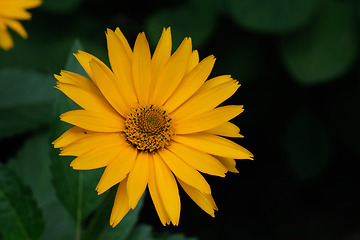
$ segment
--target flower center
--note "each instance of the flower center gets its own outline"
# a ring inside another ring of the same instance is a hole
[[[151,152],[155,150],[161,149],[169,145],[170,139],[174,135],[173,130],[171,124],[171,119],[167,113],[160,108],[153,105],[147,105],[143,106],[140,106],[136,108],[133,108],[127,116],[125,123],[125,132],[127,140],[139,150],[147,151]]]

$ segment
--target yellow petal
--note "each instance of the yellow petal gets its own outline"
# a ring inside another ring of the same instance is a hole
[[[172,142],[170,146],[169,145],[169,150],[176,154],[176,155],[190,166],[204,173],[218,176],[225,177],[225,173],[227,172],[227,168],[222,165],[216,158],[204,152],[196,150],[192,148],[176,142]]]
[[[119,118],[120,116],[112,107],[101,94],[97,88],[94,88],[94,91],[88,91],[79,87],[75,85],[64,83],[58,82],[56,88],[63,92],[66,95],[76,103],[84,109],[93,112],[99,113],[105,117],[112,118]],[[90,80],[88,81],[93,83]],[[57,77],[60,78],[60,76]]]
[[[165,148],[164,150],[158,151],[159,154],[163,160],[170,169],[175,175],[178,178],[190,185],[196,188],[200,191],[204,193],[208,194],[212,193],[209,185],[203,177],[198,171],[191,167],[176,155]]]
[[[11,49],[14,45],[13,40],[10,34],[5,27],[4,29],[0,28],[0,47],[4,49],[5,50],[7,50]],[[0,26],[1,28],[1,24]]]
[[[152,79],[155,80],[158,78],[159,73],[169,59],[171,55],[172,44],[171,33],[170,27],[166,29],[164,28],[163,27],[163,31],[152,58]],[[152,83],[152,89],[153,89],[155,85],[154,80]]]
[[[97,132],[119,132],[124,131],[125,127],[124,119],[119,116],[115,118],[109,118],[98,113],[85,110],[73,110],[60,115],[60,119],[65,122],[78,126],[81,128]]]
[[[133,85],[131,56],[127,51],[123,44],[119,38],[112,30],[108,29],[106,35],[107,39],[108,53],[111,67],[117,80],[115,83],[121,95],[128,106],[133,106],[137,102],[137,98],[135,92],[134,86]]]
[[[194,50],[190,56],[190,58],[185,72],[185,76],[187,74],[195,68],[199,62],[199,55],[197,50]]]
[[[102,94],[97,86],[89,79],[79,74],[63,70],[60,72],[61,76],[57,75],[54,75],[57,80],[61,83],[66,84],[64,89],[66,92],[62,91],[68,96],[77,103],[84,108],[91,109],[96,112],[107,112],[109,116],[117,118],[119,116],[112,116],[118,114],[112,107]],[[74,89],[67,85],[72,85],[78,87]]]
[[[128,145],[106,168],[96,188],[96,192],[97,191],[99,195],[106,191],[113,186],[123,180],[132,169],[134,165],[136,157],[137,157],[137,150],[132,147],[133,146]]]
[[[228,106],[220,107],[201,114],[196,115],[195,117],[189,118],[185,120],[178,120],[175,130],[176,134],[186,134],[204,131],[215,127],[225,123],[240,114],[243,110],[243,106],[230,105]]]
[[[154,161],[152,155],[151,155],[149,159],[150,161],[149,170],[150,168],[150,173],[148,185],[149,191],[150,194],[156,210],[158,214],[159,218],[161,222],[164,226],[170,224],[170,219],[168,213],[167,213],[164,205],[160,196],[160,195],[156,181],[155,176]]]
[[[134,209],[145,190],[149,179],[150,170],[149,167],[150,163],[149,154],[142,151],[138,155],[133,168],[128,177],[127,189],[129,200],[129,204],[130,208]]]
[[[180,200],[177,183],[173,175],[168,167],[161,158],[158,154],[154,154],[154,172],[157,188],[163,204],[171,222],[176,226],[178,225],[180,216]]]
[[[111,29],[107,29],[107,34],[106,32],[108,51],[110,63],[115,74],[121,76],[123,71],[127,72],[125,76],[130,77],[131,73],[131,62],[132,54],[129,55],[121,41],[117,35]],[[129,80],[131,79],[126,79]]]
[[[118,143],[111,143],[104,145],[106,144],[101,143],[101,145],[95,149],[93,149],[86,153],[77,157],[71,162],[70,166],[77,170],[86,170],[95,169],[107,166],[112,161],[119,155],[122,149],[121,146],[124,148],[125,146]]]
[[[64,147],[86,136],[89,134],[94,133],[83,129],[76,126],[74,126],[65,132],[58,138],[54,141],[51,143],[55,145],[53,146],[56,148]]]
[[[186,75],[174,92],[166,102],[164,107],[168,112],[172,112],[176,108],[183,103],[195,93],[203,84],[208,77],[213,67],[215,62],[215,58],[211,55],[200,62],[191,72]]]
[[[79,49],[78,53],[73,53],[73,54],[78,61],[89,77],[90,78],[93,80],[93,76],[92,71],[89,64],[92,59],[93,59],[92,57],[96,58],[94,56],[88,53],[84,52],[80,50]]]
[[[150,89],[151,79],[151,57],[149,45],[147,41],[144,33],[140,33],[137,38],[134,47],[132,67],[133,78],[134,84],[138,99],[141,104],[148,103],[150,91],[151,93],[153,89]]]
[[[24,20],[30,20],[32,15],[23,8],[20,8],[16,6],[8,5],[4,5],[6,6],[1,6],[0,11],[0,16],[13,19]]]
[[[217,208],[213,199],[211,195],[209,194],[205,194],[201,193],[198,189],[194,188],[180,180],[181,179],[177,179],[180,184],[184,190],[197,205],[207,213],[213,217],[215,217],[214,212],[214,210],[217,210]]]
[[[1,19],[0,24],[0,30],[7,30],[7,27],[5,23],[6,18],[4,18],[0,16],[0,21]]]
[[[131,59],[132,55],[132,51],[127,40],[119,28],[117,27],[115,31],[115,33],[119,39],[123,46],[129,58]]]
[[[203,91],[208,91],[208,90],[217,86],[221,84],[234,81],[235,80],[231,78],[231,75],[222,75],[210,79],[205,82],[203,86],[201,86],[201,88],[195,93],[198,94],[205,92]]]
[[[177,50],[170,58],[163,68],[159,74],[158,78],[153,81],[156,81],[154,90],[152,102],[157,105],[162,105],[169,97],[174,91],[177,87],[181,81],[185,73],[186,68],[192,50],[191,39],[186,37]]]
[[[204,131],[204,133],[208,133],[218,135],[229,137],[239,138],[243,138],[243,135],[240,134],[240,129],[234,124],[230,122],[226,122],[226,123],[220,125],[214,128]]]
[[[205,91],[201,91],[201,87],[198,92],[193,95],[190,99],[178,108],[173,112],[171,114],[173,119],[184,119],[182,120],[188,119],[194,116],[208,111],[216,107],[224,101],[233,95],[239,87],[238,82],[233,80],[234,81],[229,81],[218,85],[211,88]]]
[[[96,150],[106,145],[111,145],[115,143],[118,144],[118,149],[124,149],[128,144],[126,141],[124,134],[114,133],[93,133],[91,134],[87,134],[79,139],[61,148],[62,151],[60,155],[65,156],[79,156],[87,153],[91,151]]]
[[[6,22],[6,23],[9,27],[15,31],[23,38],[27,38],[28,36],[26,31],[22,24],[19,21],[7,19]]]
[[[238,170],[236,168],[236,161],[234,159],[230,158],[221,157],[217,157],[217,158],[228,170],[228,171],[236,173],[238,173]]]
[[[194,134],[180,135],[175,135],[172,139],[175,141],[196,149],[202,151],[206,152],[213,155],[231,158],[240,159],[252,159],[253,155],[249,151],[237,144],[227,139],[217,136],[211,134],[201,133],[192,133]]]
[[[103,62],[93,55],[83,51],[79,50],[78,53],[74,53],[74,55],[83,68],[91,79],[97,84],[94,80],[92,71],[90,67],[90,61],[93,60],[97,61],[97,63],[103,65],[103,67],[107,67]]]
[[[26,9],[33,8],[40,6],[42,2],[41,0],[1,0],[0,3],[0,8],[4,6],[12,6]]]
[[[100,64],[96,61],[91,59],[90,63],[90,67],[92,71],[94,79],[98,87],[104,96],[113,107],[116,110],[124,117],[126,117],[128,113],[129,109],[127,105],[124,102],[121,95],[121,90],[120,92],[117,86],[116,81],[116,80],[113,74],[110,69],[102,64]]]
[[[114,227],[119,223],[128,212],[130,210],[127,192],[126,189],[127,182],[127,178],[124,179],[124,180],[120,182],[116,195],[110,218],[110,224],[113,228]]]
[[[96,92],[97,91],[93,89],[98,87],[89,79],[88,78],[76,73],[64,70],[61,70],[60,75],[60,76],[55,74],[54,76],[58,81],[63,83],[75,85],[79,87],[88,91],[92,91]]]

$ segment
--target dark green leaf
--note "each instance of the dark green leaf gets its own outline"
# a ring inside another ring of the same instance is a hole
[[[43,3],[42,8],[52,12],[68,12],[77,8],[80,6],[83,0],[60,0],[62,1],[54,0],[44,0]]]
[[[306,109],[300,108],[293,115],[287,127],[284,140],[285,151],[291,168],[296,176],[302,179],[310,179],[316,177],[323,171],[327,164],[330,156],[330,144],[328,132],[318,119],[314,116]]]
[[[101,235],[106,227],[108,229],[110,216],[116,194],[117,186],[115,186],[110,189],[103,202],[99,205],[91,216],[90,216],[85,228],[85,230],[82,234],[81,239],[86,240],[98,240],[100,235]]]
[[[67,71],[71,71],[82,75],[84,76],[88,76],[87,75],[85,71],[77,60],[74,55],[75,52],[76,54],[79,50],[83,50],[83,47],[79,40],[75,40],[73,44],[69,54],[67,60],[65,67],[65,68]]]
[[[344,1],[328,0],[322,7],[320,14],[313,24],[306,30],[291,37],[287,37],[282,39],[280,47],[281,53],[286,66],[297,82],[304,85],[308,85],[317,84],[330,81],[343,74],[351,67],[357,55],[358,47],[357,29],[358,27],[352,5],[352,1]]]
[[[31,190],[22,183],[13,172],[0,164],[0,234],[4,240],[14,240],[25,239],[23,240],[37,239],[41,236],[44,226],[42,214],[40,210],[32,196]]]
[[[190,5],[188,6],[186,5],[178,8],[168,9],[164,9],[159,11],[154,14],[148,19],[145,27],[150,44],[153,46],[158,42],[161,32],[164,27],[171,27],[172,33],[173,45],[173,49],[176,49],[185,37],[191,37],[195,49],[201,47],[209,38],[214,31],[215,23],[213,14],[209,11],[200,11],[196,6]]]
[[[58,34],[58,32],[50,33],[42,29],[32,32],[29,31],[29,38],[25,40],[14,34],[13,35],[15,47],[9,51],[0,53],[0,66],[5,67],[18,67],[20,66],[25,69],[36,69],[45,72],[51,72],[58,71],[65,62],[66,53],[74,40],[74,38],[64,34]],[[45,38],[46,40],[46,44],[44,44]]]
[[[98,196],[95,190],[95,188],[100,177],[102,170],[100,169],[84,171],[75,171],[70,166],[70,162],[75,158],[71,157],[60,157],[58,149],[51,149],[51,170],[53,177],[53,183],[58,197],[61,202],[69,212],[76,220],[78,225],[80,220],[84,219],[100,204],[103,199],[103,196]],[[55,107],[53,129],[51,140],[54,140],[71,127],[69,124],[60,121],[59,116],[63,113],[78,108],[77,105],[63,94],[59,94]],[[66,70],[82,74],[84,71],[76,60],[72,53],[82,49],[81,45],[77,40],[74,44],[70,54],[68,62],[66,65]]]
[[[0,138],[7,137],[22,133],[26,131],[33,130],[49,123],[51,118],[51,109],[54,103],[57,93],[53,87],[55,82],[53,78],[37,72],[31,71],[27,71],[20,69],[13,68],[9,69],[0,69],[0,76]]]
[[[154,240],[153,234],[152,232],[153,230],[151,226],[143,224],[136,226],[133,230],[131,234],[128,239],[135,240]]]
[[[75,225],[69,214],[61,204],[57,198],[51,181],[49,148],[49,137],[47,133],[42,133],[29,139],[19,151],[16,157],[9,161],[8,167],[14,170],[21,180],[29,185],[33,193],[35,198],[43,212],[45,221],[45,228],[41,240],[54,240],[71,239],[75,234]]]
[[[95,189],[97,182],[100,178],[101,170],[77,171],[73,170],[70,166],[70,163],[73,158],[67,157],[58,157],[58,151],[52,150],[51,157],[52,161],[51,166],[51,170],[53,177],[53,183],[58,197],[61,202],[73,217],[79,221],[84,219],[100,204],[103,199],[103,196],[98,196]]]
[[[297,29],[309,21],[311,17],[315,14],[319,0],[240,0],[228,0],[229,12],[235,21],[240,25],[254,31],[268,33],[282,33],[286,31]]]

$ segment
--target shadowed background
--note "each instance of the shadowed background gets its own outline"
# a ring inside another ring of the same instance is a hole
[[[360,0],[216,0],[170,1],[158,0],[145,2],[105,0],[45,0],[41,7],[31,10],[33,18],[24,24],[30,36],[26,41],[14,34],[15,48],[7,52],[0,50],[0,158],[4,164],[17,157],[28,140],[45,133],[52,127],[53,107],[58,94],[52,87],[56,81],[51,74],[58,74],[65,65],[74,40],[78,39],[86,50],[108,63],[105,33],[106,28],[120,27],[132,47],[139,32],[144,30],[153,51],[163,28],[171,26],[174,50],[185,37],[192,37],[194,49],[199,50],[200,60],[213,53],[217,59],[211,77],[229,74],[243,85],[227,103],[244,105],[245,112],[232,121],[238,125],[245,138],[233,140],[252,151],[255,161],[237,160],[238,174],[228,173],[226,178],[205,176],[212,188],[212,192],[219,209],[214,220],[200,209],[181,191],[182,209],[179,227],[165,227],[167,231],[201,239],[238,239],[247,240],[268,239],[351,240],[360,239],[360,212],[358,190],[359,174],[360,136],[358,107],[360,96],[358,45],[359,46]],[[158,232],[164,231],[149,196],[147,194],[138,223],[149,224]]]

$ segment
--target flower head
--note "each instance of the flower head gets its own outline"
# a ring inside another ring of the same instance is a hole
[[[31,14],[25,10],[40,6],[42,2],[41,0],[0,0],[0,47],[7,50],[13,47],[13,41],[9,32],[7,28],[10,28],[19,34],[22,38],[27,38],[27,33],[23,26],[18,20],[31,20]]]
[[[147,186],[161,222],[165,225],[171,223],[178,225],[180,214],[180,200],[178,190],[178,183],[200,208],[212,216],[217,208],[211,194],[210,186],[199,172],[224,177],[227,171],[237,172],[234,159],[252,159],[252,155],[249,151],[224,137],[242,137],[237,126],[228,121],[243,112],[243,107],[235,105],[217,107],[235,93],[240,85],[228,75],[220,76],[207,80],[215,61],[214,57],[210,56],[199,62],[198,52],[192,49],[191,39],[186,37],[177,50],[171,55],[172,45],[170,28],[164,29],[155,51],[152,56],[144,33],[138,34],[133,51],[119,28],[114,31],[108,30],[106,35],[111,69],[93,55],[80,50],[75,56],[91,79],[69,71],[61,71],[61,75],[55,75],[58,82],[56,87],[84,109],[66,112],[60,116],[61,120],[76,125],[54,141],[55,147],[61,149],[61,155],[77,156],[70,164],[74,169],[85,170],[106,167],[96,189],[99,195],[119,183],[110,220],[112,226],[117,225],[130,209],[134,209]]]

